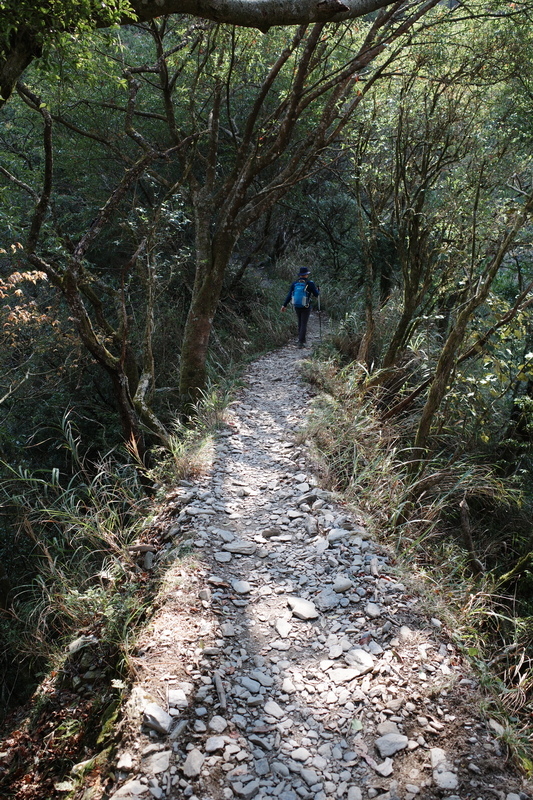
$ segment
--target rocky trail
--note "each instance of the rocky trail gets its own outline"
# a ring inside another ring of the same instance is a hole
[[[480,716],[476,681],[439,620],[423,614],[419,597],[401,580],[392,555],[370,538],[362,524],[333,494],[318,487],[303,446],[295,442],[312,392],[298,376],[299,362],[307,353],[289,345],[256,361],[247,372],[247,387],[229,408],[226,428],[219,433],[212,471],[193,483],[182,482],[171,500],[168,543],[155,562],[166,563],[162,604],[138,643],[132,662],[137,676],[121,725],[114,786],[104,795],[113,799],[267,800],[406,800],[439,798],[449,800],[524,800],[531,797],[520,775],[507,759],[498,722]],[[192,553],[185,560],[172,560],[173,549],[189,541]]]

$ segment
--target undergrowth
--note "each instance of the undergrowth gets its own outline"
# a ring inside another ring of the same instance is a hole
[[[490,524],[504,517],[518,528],[524,521],[523,496],[515,484],[501,476],[497,469],[458,447],[435,452],[423,462],[414,478],[408,473],[412,453],[407,445],[412,425],[382,421],[375,395],[369,391],[366,369],[352,361],[344,367],[338,355],[326,345],[316,359],[304,364],[304,376],[319,389],[303,436],[312,442],[314,457],[325,485],[341,493],[377,538],[393,546],[410,575],[421,578],[428,606],[444,620],[478,671],[481,683],[487,690],[487,711],[496,720],[502,720],[501,739],[508,744],[524,769],[533,773],[529,724],[533,710],[533,620],[520,593],[520,574],[508,569],[518,557],[512,538],[501,541],[501,529]]]
[[[193,478],[207,469],[213,456],[214,430],[220,423],[228,396],[213,389],[198,402],[194,423],[189,426],[176,420],[170,439],[170,451],[156,449],[153,454],[154,469],[147,469],[125,450],[116,450],[97,462],[82,455],[80,438],[70,417],[64,418],[62,448],[67,456],[65,470],[35,471],[3,464],[4,477],[0,484],[5,536],[3,557],[10,565],[10,588],[0,610],[0,626],[3,633],[0,666],[4,677],[2,703],[7,706],[12,698],[22,699],[40,674],[46,674],[47,665],[62,663],[66,644],[76,635],[97,632],[98,639],[115,652],[118,672],[136,626],[145,616],[151,597],[150,576],[139,570],[128,548],[135,541],[149,537],[153,521],[165,503],[166,495],[180,480]]]
[[[214,429],[220,424],[228,396],[212,388],[197,405],[194,424],[174,423],[169,450],[153,452],[154,469],[145,469],[128,450],[112,452],[96,463],[81,453],[81,441],[70,418],[64,418],[62,446],[68,456],[65,471],[35,472],[3,464],[5,477],[0,483],[2,502],[11,531],[11,588],[0,610],[2,645],[0,652],[4,709],[30,699],[22,726],[18,714],[6,717],[3,733],[14,757],[0,779],[0,795],[13,797],[29,775],[24,753],[32,752],[41,766],[31,782],[43,796],[53,796],[58,784],[63,792],[73,789],[72,769],[77,763],[81,769],[86,758],[101,759],[104,770],[110,762],[104,752],[113,745],[112,730],[131,676],[129,656],[141,626],[151,616],[157,597],[162,571],[147,565],[131,545],[143,542],[165,555],[164,542],[174,514],[168,500],[181,480],[193,479],[209,467],[213,454]],[[174,546],[173,557],[183,557]],[[173,532],[173,541],[179,540],[179,531]]]

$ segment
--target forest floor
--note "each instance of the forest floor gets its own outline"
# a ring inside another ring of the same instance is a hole
[[[242,800],[415,800],[526,800],[533,793],[508,756],[498,721],[481,716],[478,681],[441,620],[424,611],[424,601],[389,550],[372,539],[358,515],[337,496],[319,486],[301,430],[314,391],[299,377],[299,363],[309,352],[290,345],[258,359],[246,373],[246,386],[226,411],[226,424],[217,435],[211,466],[199,479],[178,485],[150,529],[161,533],[138,558],[154,560],[163,577],[156,611],[135,644],[131,659],[135,680],[114,735],[114,772],[87,771],[81,787],[57,786],[53,797],[138,799]]]

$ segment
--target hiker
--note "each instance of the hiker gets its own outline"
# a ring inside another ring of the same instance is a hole
[[[311,295],[318,297],[320,291],[313,281],[309,280],[310,270],[305,267],[301,267],[298,276],[297,280],[292,283],[284,303],[280,309],[283,313],[291,301],[297,314],[298,324],[298,347],[302,348],[305,347],[307,325],[311,309]]]

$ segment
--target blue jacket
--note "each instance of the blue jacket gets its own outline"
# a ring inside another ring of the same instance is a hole
[[[307,289],[308,293],[316,297],[319,295],[319,290],[313,281],[307,279]],[[300,278],[292,283],[290,289],[286,298],[283,304],[283,307],[287,307],[290,303],[294,290],[295,285],[302,279]]]

